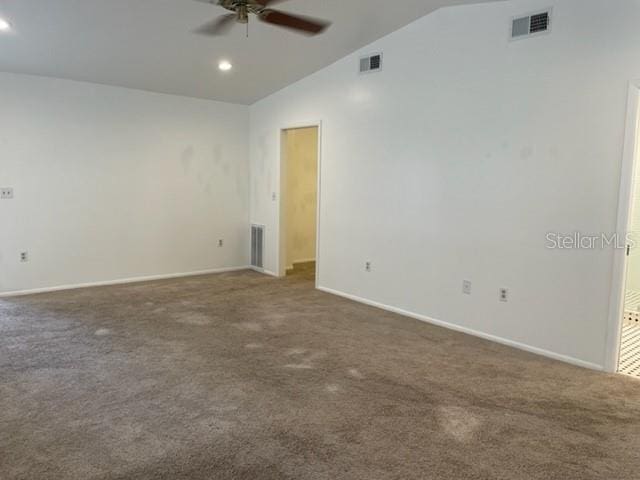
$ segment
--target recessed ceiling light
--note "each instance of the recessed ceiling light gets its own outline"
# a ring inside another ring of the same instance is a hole
[[[11,26],[8,21],[4,20],[5,19],[0,18],[0,31],[6,31],[10,30]]]
[[[232,65],[229,61],[223,60],[222,62],[221,60],[218,66],[221,71],[228,71],[232,69]]]

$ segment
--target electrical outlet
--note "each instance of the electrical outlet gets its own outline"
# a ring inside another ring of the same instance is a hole
[[[499,291],[499,298],[500,302],[508,302],[508,293],[509,295],[508,289],[504,288],[501,288]]]
[[[221,238],[218,242],[218,247],[223,247],[224,245],[224,240],[222,239]]]
[[[464,280],[462,290],[463,294],[467,295],[471,295],[472,291],[472,282],[468,280]]]
[[[13,199],[14,195],[13,188],[7,187],[2,187],[4,188],[0,188],[0,198],[3,199]]]
[[[365,264],[365,271],[367,272],[371,272],[372,270],[372,265],[370,261],[367,261]]]
[[[277,195],[274,191],[272,194],[272,201],[274,201],[274,203],[277,199]]]
[[[21,252],[20,255],[20,261],[24,263],[29,261],[29,257],[28,252]]]

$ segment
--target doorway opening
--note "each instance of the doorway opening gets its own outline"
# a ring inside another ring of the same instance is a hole
[[[320,130],[319,125],[283,129],[281,133],[281,197],[280,220],[280,267],[279,276],[293,276],[310,280],[316,280],[318,275],[319,189]]]
[[[624,286],[624,294],[620,348],[618,367],[618,372],[624,374],[640,378],[640,247],[638,241],[640,237],[640,169],[638,165],[640,142],[637,141],[638,131],[636,125],[636,136],[631,184],[626,242],[626,272]]]
[[[640,379],[640,160],[640,81],[631,83],[629,95],[629,103],[620,189],[618,221],[617,233],[624,236],[624,248],[615,249],[614,258],[614,277],[612,283],[612,296],[610,318],[609,340],[607,346],[607,370],[634,377]]]

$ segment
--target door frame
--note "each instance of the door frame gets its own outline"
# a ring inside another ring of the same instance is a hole
[[[322,120],[317,121],[305,122],[281,127],[279,131],[278,153],[279,157],[279,176],[278,197],[279,201],[278,212],[278,224],[277,233],[278,237],[277,262],[277,268],[276,275],[279,277],[285,277],[287,264],[286,259],[286,194],[285,182],[286,162],[284,145],[285,139],[285,133],[290,130],[306,128],[317,128],[317,194],[316,217],[316,250],[315,287],[318,288],[320,276],[320,245],[321,211],[322,159]]]
[[[626,122],[619,194],[617,224],[616,233],[627,241],[626,235],[630,232],[635,173],[638,166],[637,158],[640,138],[639,134],[640,122],[640,79],[629,82],[627,115]],[[615,248],[613,254],[613,271],[612,275],[605,357],[605,371],[617,374],[621,345],[628,258],[625,249]]]

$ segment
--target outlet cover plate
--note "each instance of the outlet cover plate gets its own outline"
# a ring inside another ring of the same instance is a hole
[[[509,297],[509,293],[508,289],[504,288],[501,288],[499,291],[499,300],[504,303],[508,302]]]

